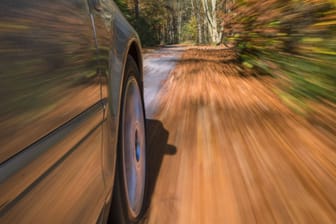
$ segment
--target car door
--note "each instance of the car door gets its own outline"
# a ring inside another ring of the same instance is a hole
[[[95,41],[93,29],[86,0],[65,0],[53,1],[31,0],[2,0],[0,6],[0,145],[0,223],[91,223],[97,221],[105,201],[104,185],[102,171],[102,136],[103,106],[101,94],[101,78],[98,69]]]
[[[95,28],[94,33],[96,39],[96,43],[98,59],[97,61],[99,68],[99,72],[101,76],[102,87],[101,89],[103,102],[107,104],[109,99],[117,97],[115,93],[119,91],[120,82],[112,81],[108,76],[111,69],[111,64],[117,62],[117,58],[112,56],[112,51],[116,51],[117,47],[114,41],[116,35],[114,27],[116,6],[112,0],[88,0],[90,11],[91,21]],[[104,176],[107,207],[111,198],[112,189],[114,181],[116,157],[116,131],[118,130],[117,125],[119,107],[115,107],[113,113],[114,114],[107,114],[108,110],[106,110],[104,114],[103,131],[103,157],[102,155],[103,163],[103,172]],[[115,72],[113,76],[119,79],[122,77],[122,71]],[[108,92],[112,93],[108,100]],[[122,67],[121,63],[118,67]],[[121,50],[125,52],[125,49]],[[109,105],[113,105],[110,102]]]

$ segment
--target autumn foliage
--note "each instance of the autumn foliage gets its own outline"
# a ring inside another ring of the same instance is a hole
[[[149,0],[138,1],[128,0],[117,0],[116,2],[122,9],[129,20],[137,30],[142,40],[145,45],[180,43],[184,41],[197,44],[220,44],[234,48],[237,55],[237,61],[246,72],[242,75],[269,75],[277,78],[279,82],[275,91],[290,106],[296,110],[303,112],[312,109],[311,102],[321,102],[328,105],[334,105],[336,101],[336,59],[336,4],[335,0],[205,0],[174,0],[170,1],[162,0],[155,1]]]
[[[335,4],[328,1],[306,0],[269,0],[265,1],[251,0],[240,0],[233,5],[230,13],[223,14],[225,42],[234,42],[241,61],[244,66],[277,77],[281,78],[283,87],[280,93],[281,97],[288,102],[305,106],[304,100],[311,99],[325,100],[335,102],[336,82],[335,68],[336,62],[335,58],[336,54],[336,13]]]

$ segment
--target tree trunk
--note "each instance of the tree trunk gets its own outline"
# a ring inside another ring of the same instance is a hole
[[[202,22],[201,17],[200,7],[199,2],[198,0],[194,3],[194,0],[191,0],[192,7],[193,11],[193,15],[195,16],[197,24],[197,44],[204,43],[203,34]]]
[[[178,15],[177,22],[177,43],[181,43],[180,42],[182,38],[181,39],[182,29],[182,23],[183,9],[183,5],[180,0],[179,2],[178,0],[177,5],[177,11]]]
[[[139,0],[134,0],[134,8],[135,18],[138,19],[139,17]]]
[[[207,23],[210,36],[212,44],[213,43],[218,43],[220,40],[220,36],[218,32],[217,18],[216,5],[217,1],[215,0],[211,0],[211,5],[209,6],[208,0],[204,0],[200,1],[202,2],[204,13],[207,20]]]

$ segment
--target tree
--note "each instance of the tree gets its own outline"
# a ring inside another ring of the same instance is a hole
[[[139,0],[134,0],[134,6],[135,18],[138,19],[139,17]]]
[[[221,40],[220,36],[221,35],[218,31],[217,9],[217,0],[210,0],[210,2],[209,4],[209,0],[201,0],[203,6],[204,14],[205,15],[211,40],[212,43],[217,43]]]
[[[194,0],[191,0],[192,9],[193,13],[192,13],[195,18],[196,18],[197,24],[197,38],[196,42],[199,44],[204,43],[204,35],[202,23],[200,7],[200,2],[197,0],[194,3]]]

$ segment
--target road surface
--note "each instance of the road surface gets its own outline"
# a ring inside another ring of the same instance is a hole
[[[336,223],[336,151],[335,136],[309,123],[299,116],[294,114],[283,105],[267,84],[269,78],[241,77],[242,70],[235,64],[234,55],[230,50],[221,48],[170,47],[151,51],[145,53],[145,100],[149,130],[149,138],[147,143],[149,147],[149,208],[142,223],[157,224],[182,224],[263,223],[267,224],[274,223]]]

